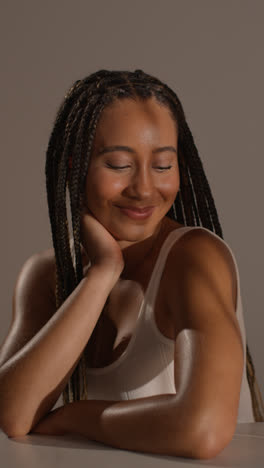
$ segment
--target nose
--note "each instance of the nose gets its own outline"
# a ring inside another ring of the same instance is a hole
[[[142,168],[142,167],[137,170],[133,176],[133,177],[130,182],[129,187],[130,196],[133,196],[142,199],[150,199],[152,194],[154,185],[153,181],[153,177],[150,172],[147,168]]]

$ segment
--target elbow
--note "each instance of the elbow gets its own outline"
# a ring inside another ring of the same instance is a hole
[[[192,450],[192,457],[196,459],[203,460],[215,458],[228,444],[232,439],[226,440],[228,439],[223,440],[223,437],[218,437],[211,433],[212,434],[203,435],[197,438],[196,442]]]
[[[187,424],[182,432],[178,430],[176,434],[174,433],[173,441],[171,445],[171,455],[178,457],[185,457],[200,460],[212,459],[218,455],[231,441],[234,433],[234,429],[227,430],[228,426],[220,430],[213,425],[208,424],[207,427],[202,429],[201,425],[196,426],[192,423],[191,427]]]
[[[196,434],[195,440],[193,444],[193,457],[200,460],[207,459],[211,459],[216,457],[231,441],[234,433],[234,429],[228,430],[228,425],[220,431],[213,426],[211,428],[210,425],[208,431],[197,431]]]
[[[27,435],[30,431],[30,429],[26,429],[26,428],[16,423],[13,423],[2,421],[0,423],[0,428],[9,438],[13,438],[20,437]]]
[[[26,435],[30,428],[26,430],[24,422],[24,414],[22,420],[22,415],[20,410],[22,406],[21,403],[14,403],[10,398],[6,398],[6,394],[0,390],[1,397],[0,404],[0,429],[9,437],[18,437]]]
[[[21,421],[23,420],[18,416],[20,415],[15,415],[10,411],[8,412],[1,412],[0,415],[0,429],[10,438],[20,437],[26,435],[30,432],[31,428],[31,424],[25,424],[25,421]]]
[[[26,436],[30,431],[19,430],[21,429],[19,428],[10,428],[10,430],[4,431],[8,438],[14,438]]]

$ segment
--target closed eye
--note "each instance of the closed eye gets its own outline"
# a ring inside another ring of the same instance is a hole
[[[107,164],[108,167],[112,169],[119,170],[121,170],[129,167],[131,166],[114,166],[110,164]],[[156,169],[161,170],[168,170],[173,166],[169,166],[163,167],[160,166],[156,167]]]

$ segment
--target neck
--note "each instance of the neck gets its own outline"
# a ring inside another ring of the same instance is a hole
[[[143,240],[123,249],[122,250],[125,265],[120,277],[124,279],[127,279],[134,275],[138,276],[143,270],[143,267],[153,260],[156,254],[159,250],[159,245],[162,234],[164,230],[164,224],[162,221],[158,226],[154,233],[148,238]]]

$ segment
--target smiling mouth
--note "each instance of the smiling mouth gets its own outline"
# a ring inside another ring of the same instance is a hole
[[[140,210],[139,209],[135,209],[123,207],[118,206],[118,207],[122,213],[131,218],[140,220],[141,219],[145,219],[151,216],[155,208],[154,206],[145,208]]]
[[[148,210],[154,207],[155,206],[151,205],[149,206],[142,207],[132,206],[119,206],[119,208],[127,209],[139,212],[143,212]]]

